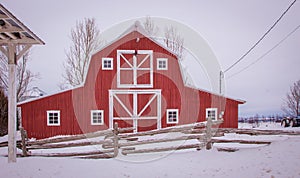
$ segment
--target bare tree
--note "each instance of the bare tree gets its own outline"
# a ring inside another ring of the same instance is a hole
[[[4,93],[7,93],[8,83],[8,61],[6,56],[2,53],[0,53],[0,87]]]
[[[35,74],[27,68],[28,61],[30,60],[29,56],[30,52],[30,50],[23,55],[21,59],[18,60],[17,69],[16,80],[17,78],[17,101],[19,102],[22,96],[24,96],[24,95],[28,88],[31,82],[39,76]],[[8,88],[8,58],[4,55],[1,52],[0,57],[0,86],[3,91],[7,94]],[[18,47],[16,51],[20,51],[22,47]]]
[[[0,136],[7,134],[8,115],[8,99],[3,90],[1,88],[0,91]]]
[[[164,41],[167,47],[177,55],[179,59],[182,59],[183,55],[183,46],[184,40],[180,35],[175,27],[171,25],[171,26],[165,28],[165,32],[164,33],[165,37]]]
[[[16,90],[17,96],[17,101],[19,102],[22,97],[26,92],[27,91],[30,84],[34,79],[38,78],[38,74],[35,74],[31,71],[27,69],[27,65],[29,60],[29,52],[26,52],[18,62],[17,68],[17,72],[18,71],[16,76],[17,80],[17,92]]]
[[[175,27],[171,25],[171,26],[165,28],[164,35],[164,42],[168,48],[172,51],[177,55],[179,59],[182,59],[183,55],[183,48],[184,40],[178,32],[176,28]],[[150,16],[147,16],[145,22],[143,23],[145,31],[152,37],[155,37],[159,31],[159,29],[154,23]]]
[[[300,114],[300,80],[299,80],[293,84],[290,88],[290,90],[286,95],[286,99],[284,101],[284,105],[283,103],[282,109],[284,112],[290,116],[299,116]]]
[[[66,85],[75,86],[80,85],[84,80],[84,78],[88,69],[88,65],[90,61],[91,56],[93,52],[100,47],[101,42],[100,37],[100,31],[97,27],[95,23],[95,19],[86,18],[82,21],[78,21],[76,24],[76,27],[71,30],[71,37],[72,43],[70,47],[68,52],[66,53],[67,59],[64,65],[65,71],[63,75],[64,79],[65,79],[65,83],[59,85],[61,89],[66,88]]]
[[[156,26],[155,25],[153,21],[150,16],[147,16],[145,22],[143,23],[145,31],[147,32],[150,37],[156,36],[159,30],[160,29]]]

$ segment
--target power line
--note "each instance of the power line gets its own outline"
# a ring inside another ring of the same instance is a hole
[[[262,59],[275,49],[286,40],[294,33],[300,28],[300,25],[299,25],[294,29],[281,40],[275,45],[262,55],[253,62],[239,71],[233,74],[226,79],[229,79],[242,72],[250,67],[256,63],[260,60]]]
[[[266,36],[277,24],[289,10],[295,3],[298,0],[294,0],[289,6],[283,13],[275,22],[263,35],[247,52],[234,63],[223,72],[225,73],[235,66],[237,64],[242,60],[257,46]]]

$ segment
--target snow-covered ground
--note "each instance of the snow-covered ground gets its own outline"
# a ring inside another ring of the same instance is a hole
[[[222,138],[231,139],[262,140],[267,141],[272,141],[272,145],[246,145],[229,143],[225,144],[215,144],[212,150],[205,150],[197,151],[194,149],[165,153],[137,154],[124,156],[120,154],[117,158],[109,159],[99,159],[95,160],[72,158],[48,158],[36,157],[18,158],[16,164],[7,164],[7,157],[0,156],[0,177],[232,177],[242,177],[246,178],[261,177],[285,177],[300,177],[300,136],[287,136],[283,135],[277,136],[255,136],[231,134],[227,134]],[[230,153],[228,152],[218,152],[216,147],[238,147],[239,151]],[[282,128],[275,125],[271,126],[269,124],[267,128],[272,129],[299,130],[299,128]],[[0,155],[7,154],[7,148],[0,148]],[[255,129],[266,129],[266,125],[262,126]],[[249,128],[246,124],[240,127]],[[8,138],[2,137],[0,142]]]

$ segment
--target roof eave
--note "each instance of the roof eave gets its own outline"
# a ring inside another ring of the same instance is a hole
[[[20,37],[20,39],[16,37],[16,39],[4,39],[0,40],[0,43],[1,45],[10,43],[17,44],[34,44],[45,45],[45,42],[42,40],[36,35],[26,26],[9,11],[1,4],[0,5],[0,10],[5,14],[0,14],[1,15],[0,18],[1,20],[5,20],[6,23],[7,21],[7,19],[12,20],[17,26],[10,24],[11,25],[9,26],[14,28],[14,31],[5,31],[5,27],[1,29],[1,34],[4,33],[5,33],[9,36],[14,35],[13,33],[23,33],[21,34],[25,36]],[[22,34],[25,33],[26,33],[26,35]],[[27,35],[28,33],[28,37]]]

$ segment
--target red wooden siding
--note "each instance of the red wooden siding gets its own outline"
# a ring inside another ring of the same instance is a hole
[[[135,31],[128,34],[92,56],[86,80],[83,86],[78,88],[19,105],[22,110],[22,122],[25,129],[27,130],[29,137],[42,138],[58,135],[68,135],[92,132],[109,128],[109,90],[120,90],[117,86],[117,50],[153,50],[153,88],[133,88],[136,90],[161,90],[161,127],[173,126],[175,124],[167,124],[166,119],[166,109],[179,109],[179,124],[188,124],[205,120],[206,108],[218,108],[218,113],[225,110],[224,117],[225,121],[222,127],[237,127],[238,111],[238,105],[240,102],[215,95],[199,90],[187,87],[183,83],[182,77],[177,59],[174,55],[151,40],[139,33]],[[61,122],[60,126],[47,126],[47,110],[60,110],[61,116]],[[90,116],[90,110],[104,110],[104,125],[91,125]],[[156,129],[157,125],[156,120],[139,120],[138,131]],[[102,70],[102,57],[109,57],[113,58],[113,70]],[[168,58],[168,70],[157,70],[157,58]],[[138,84],[146,84],[150,82],[149,73],[141,71],[138,75]],[[143,108],[151,96],[149,95],[138,95],[138,112]],[[150,116],[157,110],[156,105],[151,104],[145,111],[143,116]],[[126,111],[117,103],[114,107],[114,113],[117,115],[126,115]],[[132,127],[133,123],[130,119],[125,121],[118,121],[120,127]],[[133,103],[132,96],[120,96],[125,103],[132,107]],[[121,76],[127,79],[128,83],[132,83],[132,72],[124,72]],[[123,60],[120,65],[126,66]],[[139,42],[135,41],[139,37]],[[144,56],[140,55],[138,58]],[[147,66],[148,64],[142,64]]]

